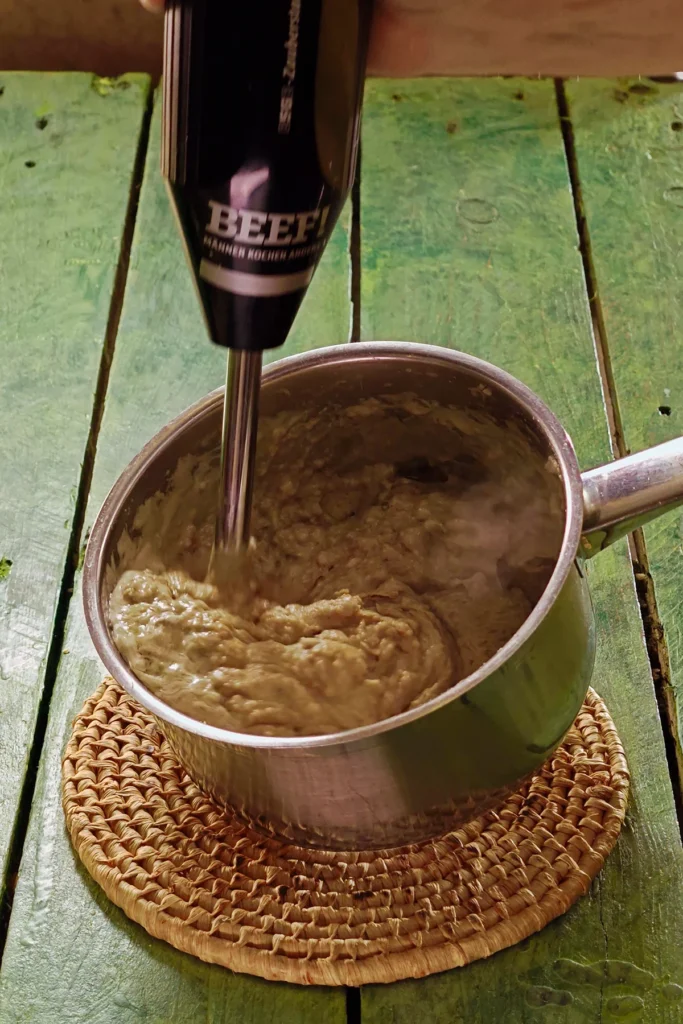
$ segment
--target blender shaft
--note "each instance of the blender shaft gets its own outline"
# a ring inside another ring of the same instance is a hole
[[[223,417],[219,503],[216,522],[215,546],[217,554],[236,554],[247,548],[250,537],[250,519],[253,485],[253,477],[257,438],[259,396],[261,377],[262,355],[260,351],[229,350]]]

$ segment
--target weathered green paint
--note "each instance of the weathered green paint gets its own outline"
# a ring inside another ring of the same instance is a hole
[[[0,219],[0,409],[0,875],[2,879],[44,681],[45,664],[75,508],[75,496],[88,437],[93,400],[129,196],[137,142],[148,89],[146,76],[125,76],[105,98],[98,93],[91,75],[6,73],[0,76]]]
[[[427,342],[477,350],[524,380],[547,400],[562,395],[565,424],[570,431],[582,426],[581,456],[586,464],[609,457],[594,356],[586,341],[589,333],[585,292],[573,221],[573,207],[550,83],[444,80],[368,82],[364,124],[362,209],[362,336]]]
[[[552,84],[511,81],[372,82],[368,85],[363,147],[362,208],[362,324],[364,337],[400,337],[458,347],[488,359],[513,372],[541,394],[570,430],[584,467],[609,457],[609,446],[565,162]],[[559,1024],[595,1024],[642,1010],[642,1018],[673,1024],[683,1018],[683,1003],[670,998],[669,986],[683,984],[680,950],[683,943],[683,864],[657,711],[627,551],[623,543],[600,555],[589,568],[599,626],[599,652],[594,685],[606,698],[622,735],[633,776],[631,809],[618,846],[589,895],[539,935],[484,962],[421,981],[363,990],[363,1024],[435,1021],[452,1023],[553,1021]]]
[[[364,148],[362,298],[364,336],[397,337],[459,346],[503,365],[540,392],[572,431],[584,466],[608,457],[609,450],[564,160],[551,87],[546,82],[429,82],[369,83]],[[600,634],[596,687],[606,696],[625,743],[634,778],[631,813],[617,849],[588,897],[542,934],[485,962],[423,981],[363,991],[363,1019],[371,1024],[409,1021],[553,1021],[564,1024],[643,1018],[671,1024],[683,1017],[681,858],[658,721],[626,551],[621,545],[602,554],[590,568]],[[1,1022],[112,1024],[210,1021],[214,1024],[345,1019],[343,993],[271,985],[201,964],[150,938],[112,906],[75,861],[64,832],[60,801],[59,760],[72,718],[102,675],[88,640],[77,597],[72,606],[0,982]],[[90,523],[111,482],[144,441],[182,407],[222,381],[224,357],[208,345],[158,174],[158,142],[155,128],[86,521]],[[347,338],[349,321],[347,239],[343,228],[336,232],[289,347],[302,348]],[[16,554],[3,546],[0,557],[15,563],[0,584],[0,603],[19,566]],[[93,94],[108,103],[113,94],[106,88]],[[51,115],[37,104],[35,119]]]
[[[71,606],[65,644],[49,718],[48,729],[0,980],[0,1021],[4,1024],[62,1024],[137,1024],[140,1020],[156,1024],[246,1024],[338,1022],[345,1020],[345,995],[340,990],[307,990],[265,982],[206,965],[150,938],[109,902],[76,861],[65,833],[60,796],[60,759],[74,716],[103,675],[89,642],[77,593]],[[158,428],[191,402],[223,382],[225,355],[208,343],[158,170],[158,118],[155,119],[143,188],[126,295],[109,386],[86,522],[91,523],[105,494],[127,461]],[[331,244],[306,303],[306,317],[286,347],[290,350],[347,339],[349,319],[347,249],[343,225]]]
[[[683,82],[669,85],[632,81],[571,83],[566,87],[572,114],[585,209],[588,214],[593,256],[626,443],[633,452],[683,434],[683,298],[680,291],[683,262]],[[679,738],[683,733],[683,618],[681,608],[681,583],[683,568],[683,521],[680,511],[668,515],[645,529],[646,545],[671,664],[671,680],[677,706]]]

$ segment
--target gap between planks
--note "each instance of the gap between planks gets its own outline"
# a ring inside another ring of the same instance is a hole
[[[346,990],[346,1010],[347,1024],[361,1024],[361,989],[349,987]]]
[[[683,841],[683,760],[670,676],[668,649],[657,605],[655,589],[650,570],[643,529],[638,529],[629,536],[629,550],[665,747],[680,833]],[[601,303],[581,187],[580,174],[570,111],[563,80],[555,79],[558,112],[571,186],[580,251],[593,326],[596,353],[613,452],[618,458],[628,455],[609,349],[608,337]]]
[[[349,241],[350,277],[350,293],[351,311],[350,342],[358,342],[361,338],[361,177],[362,155],[360,142],[359,144],[355,175],[351,195],[352,211]]]
[[[89,430],[79,482],[75,507],[57,603],[54,624],[46,658],[45,681],[38,708],[27,768],[21,790],[15,824],[9,847],[0,908],[0,968],[2,963],[17,880],[27,832],[39,765],[46,732],[49,710],[62,651],[68,611],[73,592],[74,579],[87,537],[82,539],[86,507],[90,489],[99,434],[127,278],[131,249],[146,158],[155,91],[149,87],[132,173],[130,189],[97,378]]]

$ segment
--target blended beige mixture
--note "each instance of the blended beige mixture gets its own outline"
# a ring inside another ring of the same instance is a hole
[[[252,523],[254,542],[243,577],[223,589],[206,582],[213,535],[218,469],[217,453],[182,458],[166,493],[159,493],[139,510],[132,533],[120,544],[109,611],[113,640],[136,676],[169,706],[218,727],[271,736],[299,736],[339,732],[391,717],[444,692],[491,657],[519,628],[543,592],[559,552],[563,527],[562,489],[554,466],[529,455],[529,441],[512,425],[503,429],[480,417],[403,396],[363,402],[352,409],[280,414],[261,423]]]

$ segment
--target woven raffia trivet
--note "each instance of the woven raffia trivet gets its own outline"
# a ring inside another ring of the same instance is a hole
[[[307,984],[356,985],[418,977],[469,963],[522,940],[568,909],[588,888],[617,839],[627,807],[628,771],[621,743],[603,701],[591,691],[565,743],[539,772],[504,804],[443,838],[385,853],[340,853],[313,851],[262,837],[224,812],[188,778],[148,713],[109,679],[91,697],[76,720],[63,765],[63,799],[68,828],[79,857],[110,899],[153,935],[203,960],[270,979]]]

